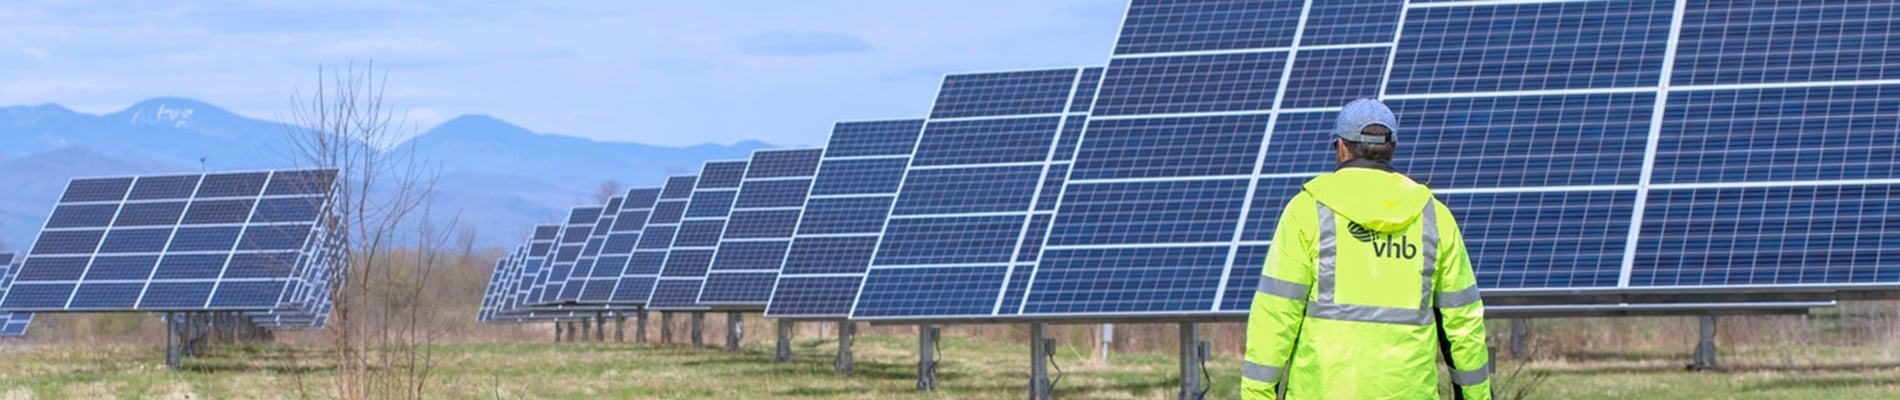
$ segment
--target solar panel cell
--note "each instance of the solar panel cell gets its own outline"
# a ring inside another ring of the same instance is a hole
[[[242,228],[233,226],[229,227],[180,227],[173,236],[168,250],[174,252],[205,251],[228,251],[234,248]]]
[[[1770,2],[1722,0],[1688,2],[1684,17],[1671,82],[1675,85],[1703,85],[1793,82],[1889,80],[1900,77],[1900,55],[1895,48],[1900,6],[1890,2]]]
[[[1008,268],[1004,266],[977,267],[873,269],[865,279],[860,297],[852,312],[852,316],[873,317],[917,316],[924,317],[947,317],[989,314],[993,311]]]
[[[129,227],[167,225],[177,225],[186,205],[184,201],[172,202],[130,203],[123,206],[118,213],[113,224],[117,227]]]
[[[58,205],[49,217],[45,227],[49,229],[84,227],[106,227],[112,222],[119,207],[117,204],[93,204],[89,205]]]
[[[214,174],[205,176],[196,193],[194,198],[245,197],[255,197],[259,195],[270,175],[270,172],[250,172],[246,173]]]
[[[863,278],[858,276],[839,277],[833,276],[821,276],[805,277],[783,276],[775,285],[773,299],[768,306],[767,314],[778,316],[837,316],[849,314],[854,299]]]
[[[134,178],[100,178],[98,179],[75,179],[70,181],[60,200],[63,203],[82,202],[119,201],[125,198]]]
[[[91,281],[106,280],[143,280],[153,273],[153,267],[157,264],[158,256],[148,255],[140,256],[100,256],[93,259],[83,279]]]
[[[811,184],[811,179],[795,179],[794,180],[746,181],[732,207],[740,208],[801,207]]]
[[[1006,115],[1025,115],[1058,113],[1063,112],[1069,101],[1070,93],[1078,71],[1070,69],[950,75],[944,78],[930,118],[955,118]]]
[[[1091,114],[1097,117],[1145,114],[1168,114],[1226,112],[1270,109],[1285,65],[1286,52],[1253,52],[1249,53],[1112,59]]]
[[[880,193],[887,194],[896,192],[903,178],[908,159],[904,158],[885,158],[881,159],[825,160],[809,195],[814,196],[866,194]]]
[[[783,263],[790,241],[748,241],[738,242],[728,241],[720,243],[718,250],[711,267],[712,271],[751,270],[778,270]]]
[[[787,275],[800,274],[818,274],[863,273],[870,264],[878,242],[878,236],[850,236],[846,237],[798,237],[791,247],[782,273]]]
[[[750,211],[740,210],[734,211],[724,233],[724,239],[791,238],[801,214],[800,210],[788,210]]]
[[[1656,151],[1652,183],[1691,183],[1874,179],[1900,178],[1900,135],[1876,133],[1900,131],[1900,86],[1886,85],[1691,91],[1670,94]]]
[[[1087,184],[1071,184],[1067,187],[1048,242],[1047,246],[1219,242],[1231,241],[1242,204],[1246,199],[1248,179],[1221,179],[1217,180],[1145,181]]]
[[[845,122],[835,124],[832,135],[825,149],[825,158],[906,155],[910,155],[924,123],[922,119],[905,120]]]
[[[1394,161],[1397,167],[1416,180],[1437,189],[1546,186],[1635,185],[1639,179],[1655,101],[1654,93],[1608,93],[1598,94],[1407,100],[1389,102],[1400,118],[1400,127],[1412,136],[1404,144],[1407,156]]]
[[[1390,43],[1393,39],[1403,3],[1380,0],[1332,0],[1311,2],[1300,42],[1300,46],[1317,46],[1364,43]]]
[[[145,287],[145,283],[81,283],[66,308],[80,310],[132,309],[136,305],[140,293]]]
[[[1389,50],[1385,47],[1366,47],[1337,49],[1301,50],[1295,57],[1294,63],[1280,107],[1286,109],[1339,107],[1353,99],[1377,97]],[[1388,30],[1384,40],[1389,41],[1391,37]],[[1398,4],[1391,4],[1395,9]]]
[[[755,153],[745,175],[745,179],[763,179],[793,177],[809,177],[814,173],[823,154],[825,149],[801,149],[797,150],[783,150],[759,151]]]
[[[1042,162],[1046,160],[1061,117],[1017,118],[1012,119],[933,122],[928,125],[910,167],[973,164]]]
[[[1098,120],[1090,124],[1087,141],[1083,142],[1075,161],[1075,170],[1069,178],[1079,180],[1234,175],[1253,174],[1262,139],[1270,118],[1266,115],[1227,116],[1108,120]]]
[[[746,171],[748,162],[744,161],[733,161],[729,162],[710,162],[706,163],[695,187],[696,190],[713,189],[727,189],[738,188],[741,184]]]
[[[905,179],[904,188],[894,209],[890,211],[892,215],[923,215],[1021,211],[1029,209],[1042,179],[1044,167],[1040,165],[999,167],[975,167],[911,170]]]
[[[876,233],[880,231],[890,210],[892,199],[888,197],[856,197],[852,198],[835,198],[811,199],[806,206],[804,218],[800,221],[797,234],[804,235],[858,233]]]
[[[1238,1],[1189,1],[1137,0],[1130,4],[1114,51],[1116,55],[1152,53],[1246,49],[1291,46],[1303,5],[1299,2],[1258,0]]]
[[[246,199],[239,200],[206,200],[194,201],[187,210],[181,224],[195,225],[200,224],[231,224],[242,223],[251,217],[254,200]],[[302,219],[302,221],[314,220],[314,213],[311,219]]]
[[[43,231],[29,254],[35,255],[52,254],[86,254],[95,251],[106,231],[103,230],[77,230],[73,231]],[[34,268],[30,263],[25,268],[29,270]]]
[[[321,195],[330,193],[334,187],[338,174],[338,170],[296,170],[292,171],[278,171],[274,173],[268,186],[264,193],[265,196],[294,195]]]
[[[1006,263],[1011,262],[1025,219],[1020,215],[964,217],[892,218],[879,246],[874,265],[934,265],[951,264]]]
[[[158,262],[157,269],[153,274],[152,279],[174,280],[181,279],[217,279],[225,265],[228,256],[224,254],[187,254],[183,255],[173,254],[166,256]]]
[[[703,190],[697,190],[694,194],[684,215],[687,218],[725,217],[729,214],[737,194],[737,190],[717,190],[713,191]]]
[[[229,264],[223,267],[223,277],[227,279],[252,278],[288,278],[293,276],[292,270],[299,257],[297,252],[264,252],[262,253],[241,253],[232,255]]]
[[[181,175],[177,176],[154,176],[140,177],[134,184],[126,200],[184,199],[190,198],[195,190],[201,178],[201,175]]]
[[[773,284],[778,274],[773,272],[736,273],[730,272],[712,272],[708,276],[699,299],[700,303],[724,304],[741,303],[762,303],[766,301],[772,289]]]
[[[717,246],[725,224],[725,220],[691,220],[682,222],[672,247],[676,248],[685,247],[708,247]]]
[[[1027,314],[1081,314],[1204,311],[1210,309],[1220,278],[1228,263],[1229,246],[1198,246],[1193,247],[1081,249],[1046,250],[1033,279],[1023,312]],[[1102,296],[1111,293],[1116,296]]]
[[[1650,190],[1630,280],[1630,286],[1779,285],[1830,283],[1890,283],[1900,281],[1900,258],[1892,249],[1900,248],[1900,221],[1891,210],[1900,209],[1900,184],[1838,186],[1831,185]]]
[[[145,288],[140,308],[151,310],[187,310],[204,309],[215,284],[208,282],[154,282]]]
[[[172,234],[173,228],[137,228],[133,229],[112,229],[106,236],[102,244],[96,250],[101,253],[150,253],[163,251]]]
[[[1673,13],[1673,3],[1660,1],[1638,1],[1630,2],[1564,2],[1504,4],[1482,6],[1414,8],[1408,11],[1386,94],[1457,93],[1655,86],[1659,80]]]

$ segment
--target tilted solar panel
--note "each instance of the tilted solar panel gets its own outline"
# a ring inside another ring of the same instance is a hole
[[[0,336],[20,336],[24,335],[33,318],[33,313],[27,312],[8,312],[0,311]],[[13,283],[13,279],[18,270],[15,253],[0,253],[0,298],[4,298],[8,287]]]
[[[758,150],[753,155],[698,299],[699,303],[726,309],[764,309],[791,245],[793,235],[818,169],[824,149]]]
[[[1900,227],[1883,213],[1900,182],[1900,136],[1841,135],[1837,132],[1893,132],[1900,108],[1890,107],[1893,71],[1900,58],[1890,57],[1895,4],[1628,1],[1624,2],[1209,2],[1136,0],[1131,8],[1074,155],[1042,254],[1019,312],[1030,319],[1143,316],[1184,319],[1245,313],[1280,210],[1306,180],[1335,168],[1329,135],[1338,106],[1356,97],[1381,97],[1400,117],[1398,169],[1430,187],[1457,215],[1486,297],[1561,291],[1609,291],[1684,288],[1856,287],[1900,284],[1900,266],[1888,254],[1900,245],[1888,232]]]
[[[70,182],[33,247],[26,254],[13,287],[0,302],[0,308],[19,311],[107,311],[272,310],[291,300],[286,294],[300,289],[310,262],[328,262],[328,258],[311,255],[340,242],[325,240],[330,234],[323,228],[336,182],[336,170],[289,170],[182,175],[144,176],[76,179]]]
[[[871,260],[905,170],[923,127],[924,119],[842,122],[835,124],[793,235],[789,249],[767,305],[766,316],[773,318],[846,318]]]
[[[1082,80],[1085,68],[950,75],[946,77],[931,118],[925,121],[915,154],[911,157],[863,284],[851,312],[852,319],[948,319],[995,315],[998,309],[1014,310],[1020,297],[1005,299],[1004,293],[1020,293],[1036,255],[1021,255],[1020,248],[1041,246],[1040,231],[1028,232],[1046,227],[1050,209],[1035,206],[1038,201],[1055,198],[1041,191],[1059,189],[1051,170],[1067,170],[1070,162],[1053,157],[1079,87],[1096,85]]]
[[[749,161],[713,161],[705,164],[685,206],[660,269],[659,277],[652,295],[646,304],[648,309],[672,311],[685,310],[704,310],[710,307],[697,302],[720,244],[720,240],[747,172]]]

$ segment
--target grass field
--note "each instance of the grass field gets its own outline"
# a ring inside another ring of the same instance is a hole
[[[814,398],[837,399],[932,398],[1010,399],[1023,397],[1027,366],[1025,345],[995,340],[945,337],[940,392],[921,396],[914,388],[914,336],[863,336],[856,345],[858,374],[840,377],[831,372],[832,340],[796,341],[794,363],[771,363],[769,343],[754,343],[739,353],[680,345],[513,343],[446,344],[432,347],[438,368],[429,390],[431,397],[463,399],[568,398]],[[1740,399],[1900,399],[1900,350],[1871,347],[1769,347],[1723,350],[1721,373],[1683,372],[1689,349],[1678,352],[1615,352],[1566,354],[1527,364],[1502,361],[1498,383],[1511,387],[1542,378],[1532,399],[1656,399],[1679,398]],[[318,348],[283,345],[214,347],[205,357],[187,360],[184,373],[162,369],[162,349],[154,346],[0,345],[0,399],[129,398],[326,398],[323,388],[330,377]],[[1117,354],[1106,367],[1091,359],[1086,348],[1064,348],[1057,361],[1063,371],[1056,392],[1058,398],[1172,398],[1178,384],[1174,357],[1160,354]],[[1209,364],[1214,382],[1209,398],[1236,398],[1239,361],[1230,357],[1219,357]]]

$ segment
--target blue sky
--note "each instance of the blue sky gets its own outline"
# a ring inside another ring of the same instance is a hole
[[[938,82],[944,73],[1104,64],[1127,2],[1114,0],[694,1],[660,2],[608,1],[471,2],[242,0],[238,1],[91,2],[10,0],[0,10],[0,105],[58,103],[82,112],[109,113],[150,97],[177,96],[203,100],[255,118],[288,120],[293,92],[314,86],[318,66],[373,60],[389,74],[388,102],[409,110],[409,119],[424,128],[461,114],[489,114],[537,131],[601,139],[675,145],[759,139],[782,145],[821,145],[833,121],[922,116],[927,110]]]

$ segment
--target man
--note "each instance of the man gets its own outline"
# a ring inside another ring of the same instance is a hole
[[[1341,111],[1333,133],[1339,169],[1308,181],[1282,212],[1250,314],[1242,391],[1246,399],[1273,399],[1278,385],[1285,384],[1287,399],[1435,399],[1439,397],[1437,360],[1441,353],[1449,365],[1457,399],[1491,399],[1482,305],[1460,232],[1449,209],[1435,200],[1430,190],[1397,171],[1392,164],[1399,126],[1391,110],[1376,100],[1362,99],[1349,102]]]

